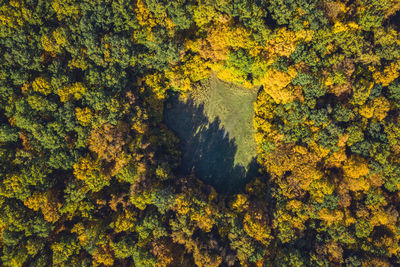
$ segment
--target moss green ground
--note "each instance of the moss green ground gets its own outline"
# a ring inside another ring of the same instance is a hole
[[[209,119],[211,121],[218,117],[221,122],[221,126],[225,128],[231,138],[234,138],[237,146],[237,150],[235,156],[235,164],[239,164],[246,166],[251,162],[252,158],[256,156],[256,143],[254,137],[254,129],[253,125],[254,107],[253,105],[256,100],[257,94],[257,89],[251,90],[219,80],[213,75],[201,89],[205,89],[194,95],[194,101],[199,104],[204,104],[204,110],[206,115]],[[202,92],[205,96],[200,96]]]
[[[255,162],[256,154],[256,144],[254,138],[253,118],[254,112],[253,105],[257,96],[257,89],[248,89],[222,81],[212,75],[209,79],[193,90],[191,94],[184,99],[173,98],[168,101],[165,113],[165,120],[170,129],[174,131],[181,141],[182,159],[182,173],[193,173],[205,182],[214,185],[220,192],[232,192],[236,191],[257,173],[257,167]]]

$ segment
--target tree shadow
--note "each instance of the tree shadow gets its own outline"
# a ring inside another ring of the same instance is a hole
[[[234,160],[237,149],[234,138],[231,139],[228,132],[222,127],[218,116],[211,123],[205,114],[203,105],[197,105],[190,99],[186,101],[182,101],[177,97],[172,97],[167,101],[164,116],[164,121],[168,126],[180,139],[180,148],[182,152],[182,163],[180,167],[177,171],[179,174],[188,175],[193,174],[207,184],[213,185],[218,192],[229,194],[239,192],[250,179],[257,175],[258,171],[257,163],[255,157],[247,166],[235,165]]]
[[[400,11],[395,12],[397,13],[392,14],[389,18],[386,23],[390,25],[394,26],[395,29],[399,29],[400,27]]]

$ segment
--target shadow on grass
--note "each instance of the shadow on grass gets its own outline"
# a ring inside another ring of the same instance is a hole
[[[257,175],[258,166],[254,157],[248,166],[235,165],[234,160],[237,149],[234,138],[230,140],[229,133],[220,124],[220,120],[217,118],[210,122],[204,113],[204,109],[203,105],[195,105],[192,100],[181,101],[176,97],[172,97],[167,102],[164,119],[169,128],[174,131],[181,141],[180,146],[182,153],[182,164],[178,172],[185,175],[193,173],[200,179],[207,184],[213,185],[218,192],[227,194],[239,192],[250,179]]]

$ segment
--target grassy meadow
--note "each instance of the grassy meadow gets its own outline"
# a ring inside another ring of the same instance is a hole
[[[181,140],[181,147],[183,155],[182,169],[184,173],[193,173],[205,182],[213,185],[222,192],[236,191],[242,185],[257,173],[257,167],[255,162],[256,154],[256,144],[254,138],[253,118],[254,112],[253,104],[257,96],[257,89],[248,89],[222,81],[212,75],[209,79],[203,82],[184,98],[175,98],[168,101],[165,115],[166,123],[176,134]]]

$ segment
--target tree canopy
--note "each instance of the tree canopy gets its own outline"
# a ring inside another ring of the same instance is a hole
[[[271,0],[177,1],[141,0],[0,0],[0,265],[9,266],[337,266],[395,266],[400,264],[400,111],[400,41],[398,17],[399,0]],[[164,105],[172,94],[184,96],[212,74],[221,79],[253,90],[260,87],[254,107],[254,124],[259,174],[237,194],[223,194],[191,175],[180,175],[181,155],[179,140],[163,121]]]

